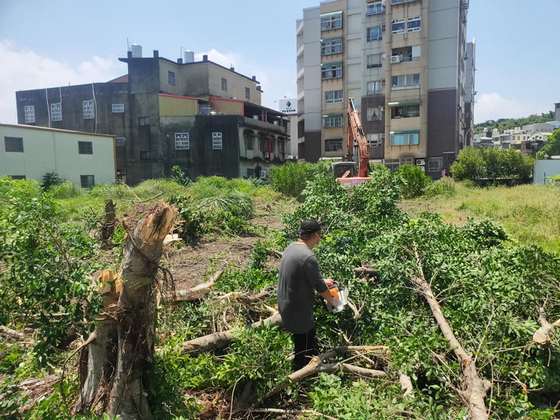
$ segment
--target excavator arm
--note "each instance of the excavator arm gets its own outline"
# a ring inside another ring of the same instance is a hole
[[[349,161],[353,161],[354,141],[358,144],[358,177],[364,178],[368,176],[369,157],[369,153],[367,139],[363,131],[363,130],[358,112],[355,108],[354,103],[352,98],[349,98],[347,112],[348,124],[347,145],[348,153],[347,158]]]

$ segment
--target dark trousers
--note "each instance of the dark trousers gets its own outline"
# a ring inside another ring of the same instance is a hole
[[[319,354],[318,349],[318,345],[316,339],[315,327],[306,333],[298,334],[293,333],[292,337],[294,344],[294,354],[293,367],[294,371],[302,368],[307,365],[312,357]]]

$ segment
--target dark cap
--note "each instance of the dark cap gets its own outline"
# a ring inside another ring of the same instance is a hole
[[[321,232],[322,228],[320,223],[318,221],[314,220],[303,220],[300,225],[299,233],[300,235],[304,234],[312,234],[317,232]]]

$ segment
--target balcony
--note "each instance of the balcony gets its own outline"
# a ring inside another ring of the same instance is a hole
[[[366,16],[372,16],[381,15],[385,13],[385,7],[383,3],[384,2],[375,2],[371,3],[367,4]]]
[[[274,132],[278,134],[286,135],[288,130],[283,126],[278,124],[274,124],[269,122],[256,119],[247,117],[245,117],[244,120],[245,126],[257,129],[266,130]]]

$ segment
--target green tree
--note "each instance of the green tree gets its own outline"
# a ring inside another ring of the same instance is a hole
[[[468,147],[460,151],[458,158],[451,167],[452,176],[457,180],[473,180],[482,178],[486,176],[486,162],[482,155],[482,149],[479,149]]]
[[[401,165],[397,171],[397,177],[400,177],[401,185],[401,193],[404,198],[414,198],[423,195],[426,189],[431,184],[431,178],[425,174],[423,169],[416,165]]]
[[[537,159],[545,159],[546,156],[560,155],[560,129],[556,129],[553,133],[548,139],[547,143],[543,147],[537,154]]]

